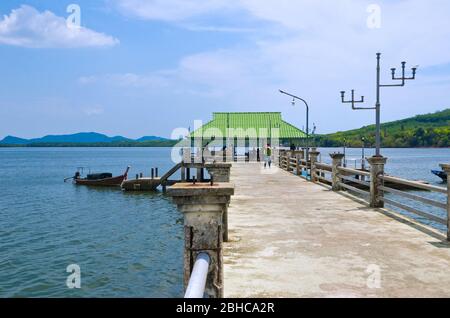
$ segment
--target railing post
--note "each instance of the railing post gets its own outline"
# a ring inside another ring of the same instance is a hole
[[[284,161],[285,168],[283,168],[287,171],[289,171],[289,161],[290,155],[286,150],[285,154]]]
[[[279,167],[282,168],[282,160],[283,150],[280,150],[278,154],[279,158],[278,163]],[[263,161],[262,159],[261,161]]]
[[[296,172],[297,176],[301,176],[302,174],[301,164],[300,160],[302,159],[302,156],[300,152],[297,152],[296,157]]]
[[[222,215],[224,210],[230,202],[230,198],[234,193],[234,185],[227,183],[217,183],[212,186],[208,183],[199,183],[195,184],[187,183],[180,183],[168,188],[167,194],[173,198],[179,209],[184,215],[185,244],[184,253],[184,279],[185,287],[187,287],[196,260],[199,254],[203,253],[207,253],[211,259],[208,278],[206,284],[205,294],[211,298],[223,298],[224,285],[223,278],[223,259],[222,248],[223,244],[222,221]]]
[[[303,149],[299,151],[301,161],[302,160],[306,159],[305,158],[305,149]]]
[[[373,208],[384,208],[384,201],[382,200],[384,193],[379,187],[383,184],[380,177],[384,175],[384,167],[387,161],[387,158],[380,156],[375,156],[367,159],[371,167],[370,168],[370,206]]]
[[[292,151],[288,151],[286,152],[287,156],[287,169],[285,169],[289,172],[293,171],[293,169],[291,167],[291,159],[293,155]]]
[[[447,173],[447,240],[450,241],[450,164],[441,164],[442,169]]]
[[[310,152],[309,152],[311,168],[311,181],[313,182],[317,182],[316,168],[315,164],[318,162],[318,158],[320,154],[321,153],[315,150]]]
[[[231,163],[206,163],[205,166],[208,172],[213,178],[214,182],[223,183],[229,183],[230,181],[230,173],[232,165]]]
[[[299,161],[299,165],[303,164],[302,163],[301,160],[302,162],[305,158],[305,150],[303,149],[299,151],[299,158],[298,158],[300,162]],[[299,175],[300,176],[302,175],[303,169],[300,167],[298,168],[300,168]]]
[[[280,168],[284,170],[286,170],[286,163],[287,153],[284,149],[283,151],[280,151],[280,159],[281,157],[280,164]]]
[[[339,167],[341,167],[344,156],[344,154],[338,153],[334,153],[329,155],[332,159],[332,190],[335,191],[339,191],[342,189],[339,185],[340,180],[339,173]]]
[[[213,163],[211,164],[205,164],[205,167],[212,178],[214,182],[225,183],[229,183],[230,181],[231,170],[232,164],[230,163]],[[223,211],[223,242],[229,242],[228,227],[228,204]]]

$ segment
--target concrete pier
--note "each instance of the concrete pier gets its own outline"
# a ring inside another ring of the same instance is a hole
[[[450,248],[443,234],[399,216],[384,209],[375,209],[349,196],[310,182],[279,169],[274,175],[259,164],[234,163],[231,172],[231,181],[235,186],[235,193],[229,208],[229,243],[224,244],[224,265],[225,297],[251,298],[256,297],[450,297]]]

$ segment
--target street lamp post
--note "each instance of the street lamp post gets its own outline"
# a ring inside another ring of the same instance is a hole
[[[375,107],[356,107],[355,105],[360,103],[364,103],[364,96],[362,96],[360,100],[355,100],[354,90],[352,90],[352,96],[351,100],[345,101],[345,91],[341,91],[341,95],[342,103],[351,103],[354,110],[375,110],[376,114],[376,157],[381,157],[381,104],[380,100],[381,90],[382,87],[401,87],[405,86],[407,80],[415,80],[416,76],[417,67],[412,68],[412,77],[405,77],[406,62],[402,62],[402,77],[396,77],[396,69],[391,67],[392,80],[397,81],[401,81],[401,84],[391,84],[387,85],[381,84],[381,67],[380,65],[381,53],[377,53],[377,59],[376,98],[376,102]]]
[[[363,137],[361,138],[362,142],[362,162],[361,167],[362,171],[365,171],[365,137]]]
[[[343,146],[344,160],[343,165],[345,169],[347,167],[346,154],[346,138],[344,138],[343,141]]]
[[[295,105],[295,100],[299,100],[303,102],[306,106],[306,161],[308,161],[309,157],[309,106],[307,102],[303,99],[299,97],[292,94],[286,92],[282,90],[279,90],[280,93],[291,97],[293,98],[293,105]]]

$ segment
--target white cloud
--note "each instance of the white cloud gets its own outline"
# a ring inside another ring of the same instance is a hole
[[[84,27],[68,27],[65,18],[56,16],[55,14],[49,11],[40,12],[28,5],[23,5],[17,9],[14,9],[9,15],[5,15],[0,22],[0,44],[25,47],[30,48],[69,48],[92,47],[103,47],[114,46],[120,42],[113,37],[89,29]]]
[[[98,116],[103,114],[104,113],[104,109],[102,107],[94,105],[95,106],[89,107],[87,107],[83,109],[83,113],[88,116],[90,117],[93,116]]]
[[[362,0],[297,0],[239,0],[223,1],[165,0],[157,1],[117,0],[120,10],[144,19],[165,21],[177,25],[200,25],[206,21],[211,22],[219,14],[234,26],[242,25],[255,31],[241,37],[235,45],[198,53],[184,57],[173,71],[174,75],[166,79],[169,86],[202,93],[207,98],[217,98],[217,104],[228,109],[253,110],[282,110],[289,117],[298,118],[302,112],[289,106],[289,102],[277,94],[277,88],[285,88],[308,98],[312,107],[312,115],[322,132],[348,127],[349,122],[354,127],[373,122],[372,115],[367,112],[354,112],[339,103],[339,91],[355,88],[358,94],[366,95],[369,107],[374,102],[375,62],[375,52],[383,52],[383,79],[389,81],[390,67],[399,67],[402,60],[408,61],[408,67],[420,64],[417,80],[408,84],[404,89],[383,89],[383,119],[394,119],[443,107],[450,105],[450,91],[441,92],[443,87],[442,73],[439,77],[428,74],[427,78],[421,73],[422,69],[437,65],[450,64],[450,22],[447,17],[450,10],[450,2],[446,0],[434,0],[425,2],[421,0],[377,1],[381,8],[381,29],[371,29],[367,27],[368,7],[374,1]],[[345,114],[345,121],[339,121],[329,114]],[[221,47],[219,37],[216,47]]]
[[[170,78],[171,72],[163,71],[153,73],[147,75],[131,73],[117,74],[109,74],[97,76],[83,76],[78,79],[79,84],[84,85],[97,84],[95,83],[113,85],[124,87],[145,88],[159,88],[167,85]]]
[[[131,15],[144,19],[170,21],[178,21],[185,20],[189,18],[233,8],[238,1],[234,0],[151,0],[116,0],[117,5],[120,10],[125,13]]]

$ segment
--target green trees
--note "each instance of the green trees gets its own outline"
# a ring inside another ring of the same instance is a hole
[[[443,111],[430,114],[415,116],[415,117],[388,123],[382,124],[382,147],[391,148],[422,147],[450,147],[450,108]],[[362,143],[362,139],[364,136],[366,146],[371,147],[375,146],[375,126],[368,126],[360,129],[326,135],[317,136],[317,145],[324,147],[341,147],[345,138],[347,146],[352,147],[361,147]]]

